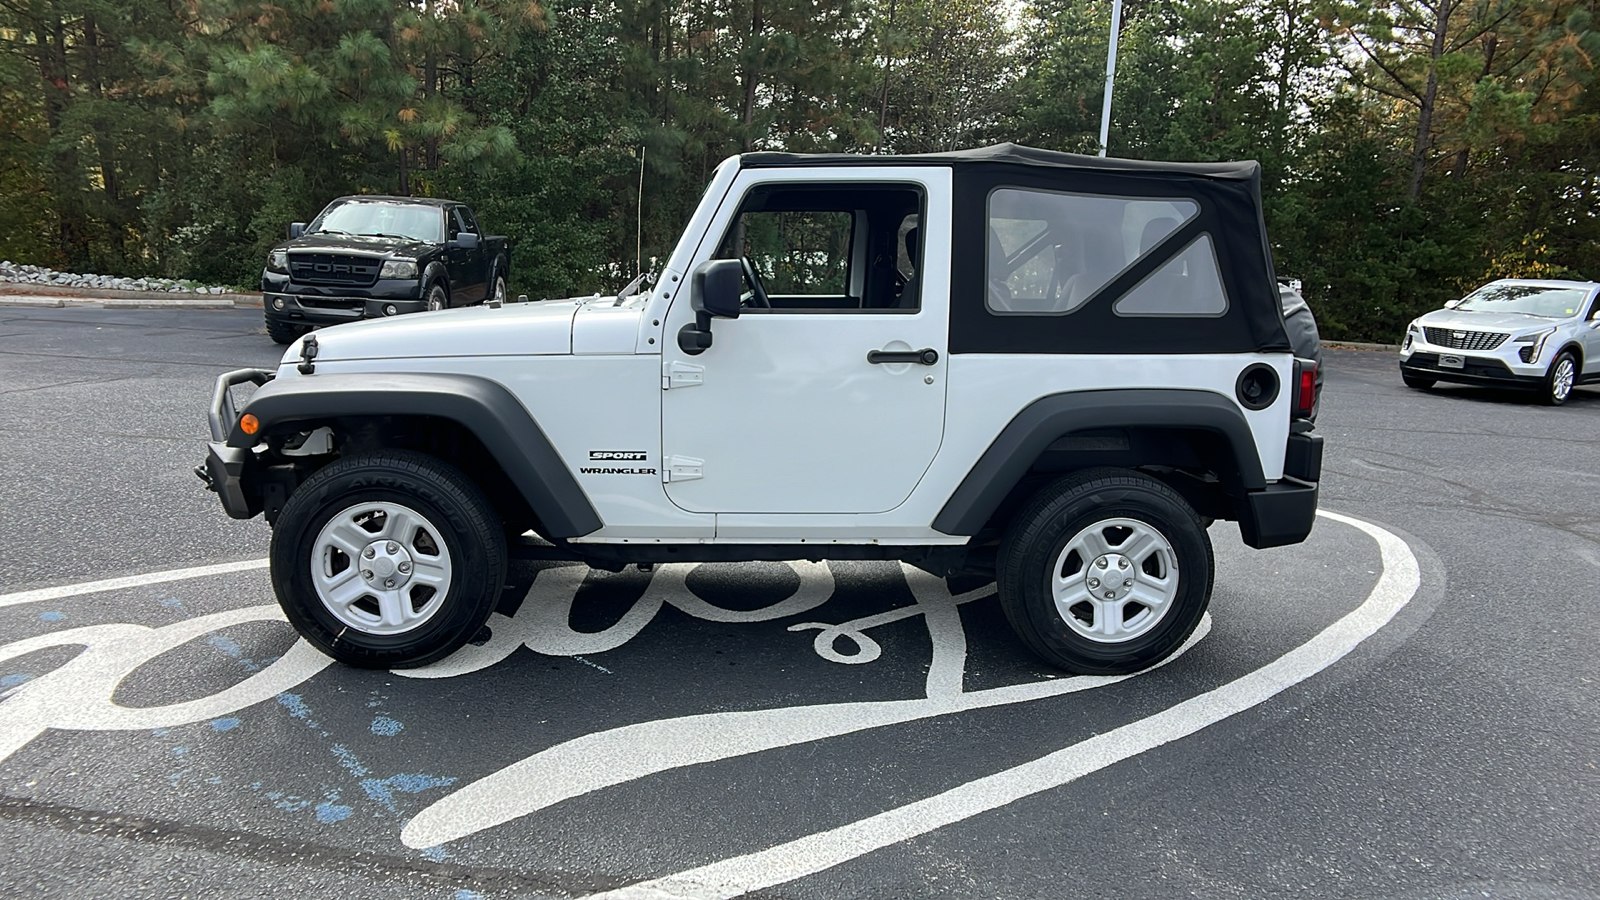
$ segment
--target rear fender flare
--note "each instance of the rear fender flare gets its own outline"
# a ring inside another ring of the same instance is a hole
[[[559,538],[579,537],[597,530],[604,524],[571,472],[526,407],[505,386],[485,378],[453,374],[329,374],[275,379],[256,391],[242,411],[257,417],[261,434],[283,427],[344,417],[397,416],[428,416],[454,421],[477,437],[505,472],[550,535]],[[258,438],[243,433],[236,420],[227,438],[228,447],[249,448]]]
[[[1152,427],[1206,431],[1218,434],[1230,448],[1239,486],[1249,492],[1266,487],[1252,430],[1238,406],[1230,399],[1214,391],[1174,389],[1120,389],[1058,393],[1039,398],[1019,412],[998,435],[954,491],[932,523],[933,529],[948,535],[974,535],[983,527],[1051,442],[1075,432],[1111,428]]]

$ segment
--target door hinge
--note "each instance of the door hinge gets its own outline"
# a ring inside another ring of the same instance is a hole
[[[674,360],[665,362],[663,366],[662,390],[700,386],[703,382],[704,366]]]
[[[667,456],[662,470],[664,483],[672,483],[702,479],[704,460],[682,456]]]

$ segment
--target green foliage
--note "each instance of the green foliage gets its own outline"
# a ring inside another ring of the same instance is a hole
[[[1026,0],[1020,5],[940,0],[414,0],[29,0],[0,5],[0,258],[120,274],[149,274],[250,286],[267,248],[337,195],[362,192],[452,196],[474,205],[488,229],[512,236],[513,290],[546,298],[611,289],[666,257],[717,163],[745,150],[928,152],[1006,140],[1081,152],[1096,152],[1111,0]],[[1338,0],[1126,0],[1109,144],[1114,155],[1184,160],[1260,159],[1268,224],[1279,274],[1302,279],[1327,337],[1393,339],[1409,318],[1490,278],[1514,275],[1600,277],[1600,103],[1594,92],[1597,0],[1438,0],[1423,4]],[[795,283],[825,281],[827,273],[794,271]]]

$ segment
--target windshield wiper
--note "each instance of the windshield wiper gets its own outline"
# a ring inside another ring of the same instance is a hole
[[[310,233],[315,234],[330,234],[348,236],[355,236],[348,232],[330,229],[319,229],[316,231]]]
[[[364,236],[372,236],[405,240],[412,241],[422,240],[409,235],[386,233],[378,233],[364,233]]]

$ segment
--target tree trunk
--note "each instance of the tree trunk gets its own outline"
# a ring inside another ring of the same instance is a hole
[[[755,100],[759,82],[759,69],[757,57],[760,37],[763,26],[760,0],[753,0],[751,10],[751,21],[744,54],[745,60],[742,73],[743,89],[743,98],[741,116],[742,132],[741,136],[742,152],[749,152],[753,145],[752,134]]]
[[[891,43],[896,9],[896,0],[890,0],[885,42],[884,43],[885,62],[878,128],[878,139],[875,152],[881,150],[886,126],[887,112],[893,61],[893,56]]]
[[[1491,33],[1484,40],[1484,64],[1480,73],[1479,81],[1481,82],[1491,74],[1493,62],[1498,45],[1497,35]],[[1469,160],[1469,147],[1464,146],[1457,152],[1454,168],[1451,174],[1453,180],[1461,180],[1465,176]]]
[[[1438,86],[1438,63],[1444,54],[1450,18],[1454,10],[1454,0],[1439,0],[1429,62],[1428,74],[1425,88],[1420,104],[1417,134],[1412,155],[1412,173],[1408,187],[1408,197],[1415,201],[1419,196],[1427,164],[1427,157],[1432,145],[1432,120],[1437,100]]]

